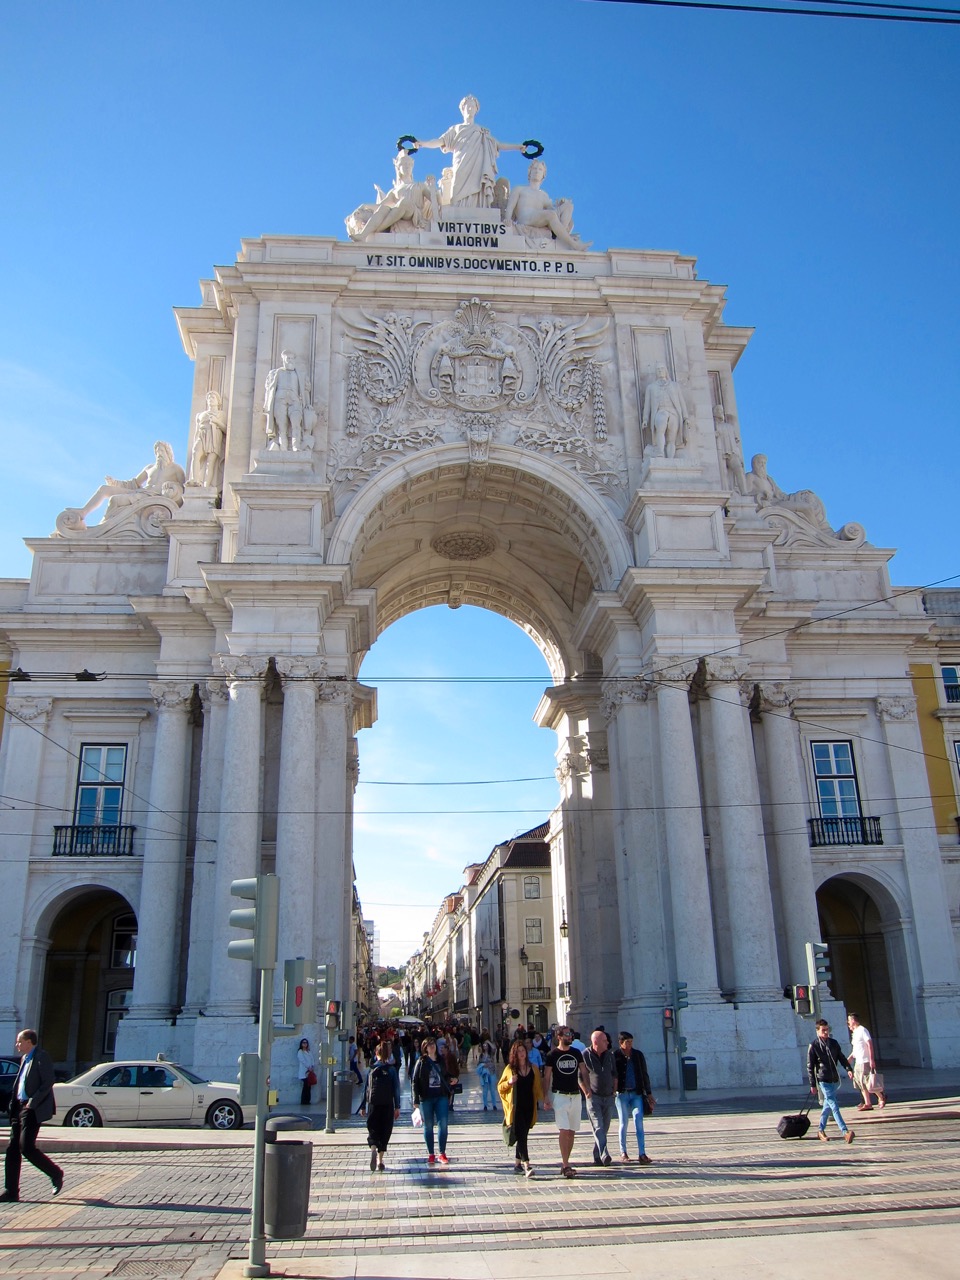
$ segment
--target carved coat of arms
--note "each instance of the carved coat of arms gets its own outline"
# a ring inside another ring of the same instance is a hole
[[[413,379],[417,392],[428,404],[443,404],[468,412],[492,412],[529,403],[535,398],[539,382],[538,357],[527,338],[516,328],[498,321],[490,305],[475,298],[460,306],[452,319],[430,327],[417,344],[413,358]]]

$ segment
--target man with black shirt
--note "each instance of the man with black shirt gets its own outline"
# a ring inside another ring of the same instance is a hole
[[[544,1076],[544,1108],[554,1109],[561,1157],[561,1174],[569,1179],[576,1176],[576,1171],[570,1161],[575,1135],[581,1124],[581,1093],[588,1101],[591,1095],[588,1073],[580,1051],[572,1048],[573,1033],[569,1027],[563,1026],[557,1029],[557,1046],[546,1057]]]
[[[838,1064],[844,1068],[852,1082],[853,1071],[849,1062],[843,1054],[838,1042],[829,1035],[830,1028],[826,1020],[818,1019],[816,1025],[817,1036],[808,1049],[807,1069],[811,1092],[816,1092],[819,1087],[823,1102],[819,1125],[818,1136],[824,1142],[829,1141],[826,1130],[829,1113],[833,1115],[846,1143],[850,1144],[855,1138],[854,1131],[848,1128],[841,1114],[837,1103],[836,1092],[840,1082]]]
[[[53,1064],[48,1054],[38,1047],[38,1033],[26,1027],[16,1037],[16,1050],[21,1055],[21,1064],[12,1092],[9,1106],[10,1122],[10,1135],[5,1157],[5,1189],[0,1198],[3,1203],[19,1201],[21,1164],[24,1158],[51,1179],[54,1195],[59,1194],[64,1182],[64,1171],[36,1147],[36,1140],[41,1124],[52,1118],[56,1111],[53,1091],[54,1075]]]

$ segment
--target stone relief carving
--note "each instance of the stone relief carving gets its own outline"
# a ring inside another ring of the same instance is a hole
[[[644,396],[641,424],[641,432],[649,432],[650,440],[644,451],[651,456],[672,458],[687,445],[687,434],[691,421],[683,390],[679,383],[671,379],[665,365],[661,364],[656,367],[656,378],[648,384]]]
[[[474,297],[460,305],[452,319],[432,323],[390,313],[380,318],[362,312],[362,321],[348,322],[348,335],[357,349],[349,356],[345,426],[347,437],[363,436],[358,447],[342,442],[331,450],[327,477],[334,483],[356,483],[385,463],[377,454],[412,450],[439,443],[445,428],[460,435],[468,444],[471,464],[486,465],[491,441],[514,428],[517,447],[557,454],[606,492],[622,486],[622,458],[601,447],[607,442],[606,413],[599,351],[609,323],[589,319],[513,324],[500,319],[489,305]]]
[[[903,722],[913,719],[916,713],[917,699],[910,695],[889,697],[877,697],[876,702],[876,708],[879,719],[883,722]]]
[[[735,421],[724,413],[722,406],[714,405],[712,410],[716,429],[724,483],[742,496],[747,493],[747,483],[744,467],[742,446]]]
[[[745,477],[745,492],[756,499],[758,512],[770,526],[778,530],[776,545],[817,546],[835,546],[840,542],[856,548],[865,542],[865,532],[861,525],[851,522],[834,531],[827,520],[824,505],[817,495],[808,489],[787,493],[780,488],[767,471],[767,457],[761,453],[752,457],[751,470]]]
[[[312,431],[313,422],[305,422],[311,403],[309,379],[296,368],[294,353],[285,349],[281,354],[281,365],[269,371],[266,377],[263,410],[266,420],[267,450],[300,451],[303,447],[304,426]]]
[[[222,409],[222,399],[218,391],[212,390],[206,394],[206,408],[197,414],[193,447],[190,462],[190,475],[188,484],[214,488],[219,486],[226,436],[226,419]]]
[[[527,185],[514,187],[509,196],[504,211],[505,222],[516,224],[517,230],[533,242],[532,247],[541,241],[545,229],[560,243],[572,250],[588,250],[592,242],[584,242],[573,233],[573,204],[569,199],[561,198],[556,203],[541,189],[547,170],[542,160],[533,160],[529,166]]]
[[[132,479],[124,481],[108,476],[83,507],[67,508],[56,518],[56,531],[62,537],[115,536],[131,539],[163,536],[162,522],[172,517],[182,503],[186,478],[183,468],[175,462],[172,445],[158,440],[154,446],[155,459]],[[107,506],[101,521],[94,528],[88,528],[85,518],[105,502]]]
[[[362,204],[346,218],[346,228],[352,240],[361,241],[376,233],[387,231],[413,231],[436,225],[440,216],[439,196],[435,177],[430,174],[424,182],[413,181],[413,156],[407,150],[400,150],[394,158],[395,180],[390,190],[386,194],[377,186],[377,200],[375,204]]]

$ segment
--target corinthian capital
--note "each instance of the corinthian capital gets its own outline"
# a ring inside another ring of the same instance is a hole
[[[333,705],[348,708],[353,707],[354,694],[352,682],[328,679],[322,679],[318,685],[319,697],[322,702]]]
[[[269,659],[260,655],[247,656],[243,655],[221,654],[216,656],[219,664],[226,677],[231,683],[254,680],[261,680],[266,672]]]
[[[326,676],[328,667],[326,659],[316,656],[281,655],[276,657],[275,664],[282,683],[285,688],[289,681],[299,681],[314,680]]]
[[[657,655],[653,660],[652,682],[661,686],[689,689],[698,668],[699,659],[681,655]]]
[[[194,687],[193,683],[175,683],[156,681],[150,681],[148,687],[151,695],[156,703],[159,711],[168,710],[186,709],[192,700]]]
[[[707,683],[738,684],[744,679],[749,670],[749,662],[744,658],[737,656],[716,655],[704,658],[704,673]]]
[[[759,711],[779,712],[790,711],[794,705],[798,694],[798,688],[795,684],[777,681],[763,683],[756,686],[759,693]]]
[[[614,719],[621,706],[642,704],[648,701],[652,687],[651,683],[646,677],[634,676],[632,677],[611,678],[603,681],[600,708],[601,714],[607,723]]]

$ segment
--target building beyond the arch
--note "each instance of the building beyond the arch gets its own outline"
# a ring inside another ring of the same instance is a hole
[[[251,968],[227,957],[230,881],[273,869],[281,876],[281,956],[311,955],[350,973],[355,949],[351,814],[362,732],[376,720],[375,694],[356,679],[364,655],[389,623],[426,605],[472,603],[515,620],[544,652],[552,682],[530,713],[557,738],[558,807],[550,825],[553,942],[564,978],[549,1019],[628,1026],[651,1049],[661,1043],[661,1011],[677,980],[690,991],[682,1027],[704,1086],[795,1081],[809,1030],[783,993],[806,978],[805,943],[823,938],[834,951],[834,996],[855,1004],[888,1061],[930,1067],[960,1064],[957,847],[960,621],[952,593],[893,592],[883,551],[854,523],[834,524],[813,491],[783,492],[760,456],[743,461],[733,375],[751,331],[723,323],[724,290],[697,277],[693,258],[646,250],[589,251],[574,235],[570,204],[543,202],[539,171],[512,192],[489,153],[476,153],[478,187],[466,192],[467,134],[449,135],[455,169],[434,188],[402,163],[384,203],[351,214],[351,239],[270,236],[244,241],[236,260],[202,283],[201,305],[175,313],[196,378],[175,450],[159,442],[143,472],[61,512],[51,537],[34,537],[31,580],[0,582],[0,659],[25,673],[109,672],[109,679],[10,680],[0,753],[4,814],[0,1034],[37,1022],[64,1070],[117,1046],[124,1055],[168,1053],[220,1077],[255,1040]],[[98,1029],[90,1044],[69,1027],[69,991],[83,993]],[[135,980],[122,958],[133,915],[138,929]]]

